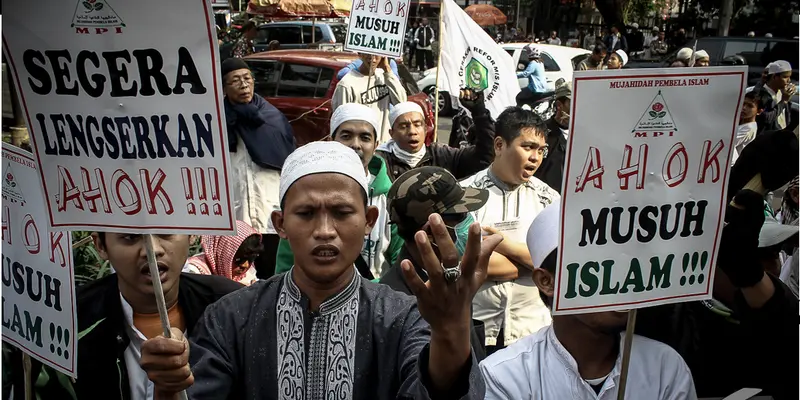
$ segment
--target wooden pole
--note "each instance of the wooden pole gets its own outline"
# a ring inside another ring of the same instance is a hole
[[[163,330],[164,336],[171,339],[170,324],[162,287],[160,280],[160,275],[154,250],[154,243],[155,239],[153,235],[149,234],[144,235],[147,257],[152,283]],[[179,393],[179,398],[182,400],[187,400],[187,396],[184,390]]]
[[[637,309],[633,309],[628,312],[628,319],[626,329],[624,344],[620,378],[618,390],[617,400],[624,400],[629,366],[632,343],[637,314]]]
[[[32,365],[30,355],[22,351],[22,358],[24,377],[24,382],[25,400],[32,400],[35,398],[35,394],[33,393],[32,370]]]
[[[446,5],[444,1],[442,1],[439,11],[439,34],[437,58],[436,69],[435,95],[434,98],[434,133],[433,142],[437,142],[439,126],[438,122],[439,112],[439,98],[440,94],[438,84],[439,86],[439,77],[441,66],[441,57],[443,46],[442,40],[443,24],[443,17]]]

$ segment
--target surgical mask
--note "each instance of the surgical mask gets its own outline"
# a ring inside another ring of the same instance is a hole
[[[467,215],[465,219],[454,227],[456,238],[455,245],[460,258],[463,256],[465,252],[467,243],[469,227],[471,226],[474,221],[474,219],[471,213],[467,213]]]

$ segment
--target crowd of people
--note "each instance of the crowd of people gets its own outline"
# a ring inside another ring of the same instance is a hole
[[[150,276],[143,235],[94,232],[94,246],[116,273],[78,288],[78,380],[67,386],[80,399],[175,399],[185,389],[189,399],[254,398],[305,399],[518,399],[615,398],[619,385],[627,311],[551,316],[556,273],[561,191],[570,117],[571,82],[556,87],[553,116],[547,121],[528,109],[511,104],[494,120],[486,109],[484,93],[463,89],[457,98],[474,120],[472,143],[457,148],[438,143],[425,144],[426,117],[420,105],[409,101],[390,60],[364,54],[343,72],[334,94],[328,137],[297,148],[288,119],[255,92],[253,75],[237,50],[221,66],[238,235],[201,237],[203,252],[188,258],[190,235],[157,235],[154,246],[161,276]],[[626,394],[630,399],[689,399],[726,396],[743,387],[756,387],[776,399],[797,398],[798,143],[787,104],[795,90],[787,61],[767,65],[761,85],[745,95],[735,150],[713,300],[640,309],[631,355]],[[578,69],[616,69],[627,63],[625,36],[615,36],[597,45]],[[33,374],[40,398],[69,398],[61,379],[38,380],[41,374],[56,374],[37,364]],[[424,19],[411,37],[418,62],[427,66],[432,35]],[[173,337],[163,337],[151,280],[161,280]],[[743,187],[757,173],[768,192],[785,188],[779,210],[772,210],[764,195]],[[536,46],[528,50],[532,66],[519,76],[532,78],[525,96],[539,94]],[[678,54],[683,66],[703,67],[703,51]],[[15,369],[15,390],[20,393],[21,369]],[[778,354],[789,354],[789,360],[780,363]]]

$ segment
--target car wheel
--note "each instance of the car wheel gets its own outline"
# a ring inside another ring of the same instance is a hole
[[[452,114],[452,109],[451,100],[448,92],[440,91],[439,93],[438,106],[440,115],[448,116]],[[424,91],[428,96],[430,102],[433,104],[435,103],[435,86],[430,86],[424,89]]]

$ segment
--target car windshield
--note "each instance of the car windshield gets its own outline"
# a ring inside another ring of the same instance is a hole
[[[346,39],[347,30],[347,26],[343,24],[331,24],[330,27],[333,33],[335,39],[337,43],[344,43]]]

